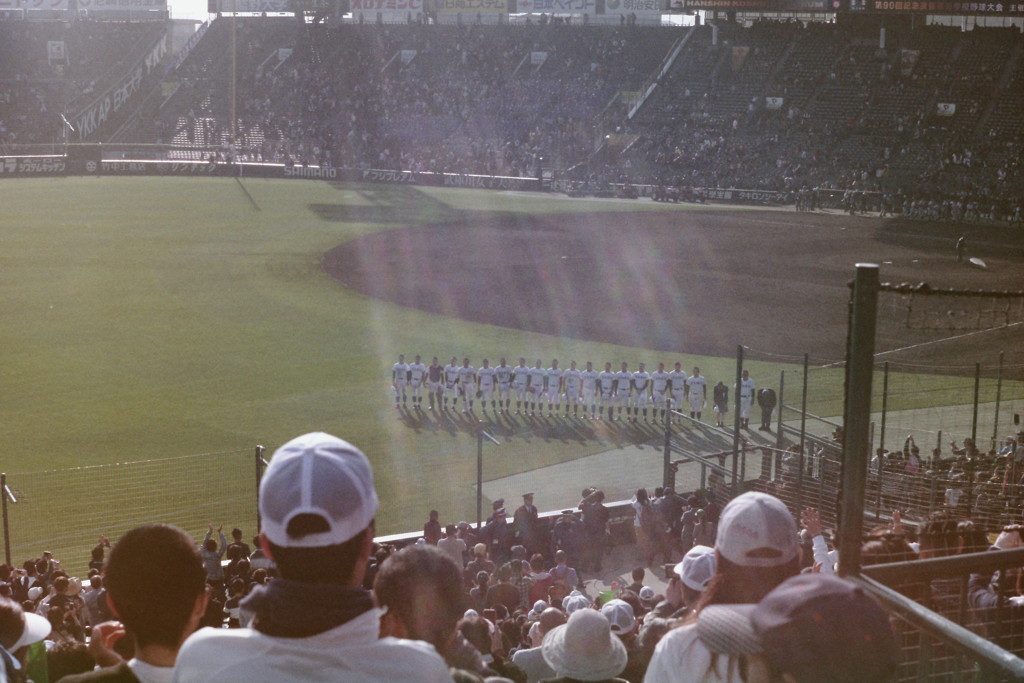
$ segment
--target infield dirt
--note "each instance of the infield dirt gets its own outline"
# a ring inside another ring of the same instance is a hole
[[[886,232],[887,222],[874,218],[774,210],[708,210],[678,212],[598,213],[534,216],[463,213],[461,220],[383,232],[354,239],[327,252],[323,268],[338,281],[372,297],[447,316],[568,337],[695,355],[730,356],[740,343],[766,353],[788,355],[806,352],[817,358],[839,360],[844,356],[849,288],[856,262],[879,263],[882,282],[928,282],[931,286],[982,289],[1020,288],[1024,261],[1017,256],[989,257],[986,272],[958,264],[948,228],[924,237]],[[880,308],[878,351],[928,343],[900,354],[899,359],[959,367],[968,351],[976,357],[980,348],[1007,351],[1007,365],[1024,363],[1020,327],[935,344],[935,340],[961,336],[957,330],[914,330],[904,326],[898,304]]]

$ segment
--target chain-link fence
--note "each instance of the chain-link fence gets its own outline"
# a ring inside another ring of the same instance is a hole
[[[257,470],[252,449],[44,471],[4,474],[4,522],[6,561],[18,563],[39,557],[43,551],[51,551],[69,573],[84,575],[90,559],[90,552],[101,535],[114,540],[126,531],[141,524],[164,523],[176,525],[201,538],[208,523],[241,528],[249,538],[256,533],[256,504]]]

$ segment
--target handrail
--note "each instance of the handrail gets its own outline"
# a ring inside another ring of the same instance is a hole
[[[893,584],[924,581],[937,577],[959,575],[969,572],[989,571],[1004,568],[1024,566],[1024,548],[1017,549],[968,553],[953,556],[869,565],[861,568],[862,574],[882,583]]]
[[[867,576],[846,576],[848,580],[858,584],[880,601],[887,609],[895,612],[911,624],[960,650],[977,661],[985,663],[1011,674],[1018,680],[1024,679],[1024,660],[950,620],[932,611],[892,589]]]

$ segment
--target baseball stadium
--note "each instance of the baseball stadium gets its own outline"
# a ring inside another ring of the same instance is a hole
[[[369,462],[379,504],[372,527],[379,560],[431,537],[429,518],[463,538],[464,567],[481,543],[500,571],[505,561],[567,554],[597,608],[619,592],[636,564],[659,577],[648,585],[667,599],[674,579],[654,558],[673,564],[696,542],[682,511],[714,519],[721,553],[729,503],[752,491],[778,499],[806,538],[806,568],[821,572],[810,538],[825,538],[829,570],[885,609],[893,629],[893,662],[877,680],[1021,680],[1024,485],[1024,5],[927,2],[756,0],[497,0],[487,3],[444,0],[210,0],[206,22],[178,18],[164,0],[0,0],[0,316],[4,562],[0,594],[45,617],[53,598],[30,590],[23,563],[46,567],[27,577],[46,587],[54,571],[85,581],[110,544],[142,524],[174,524],[201,545],[219,527],[239,527],[248,543],[262,527],[261,485],[278,449],[302,434],[325,432],[355,445]],[[667,680],[657,640],[620,675],[627,680]],[[597,491],[611,515],[593,538],[588,517]],[[645,528],[648,493],[653,511],[672,510],[656,535]],[[493,653],[511,666],[518,645],[504,642]],[[496,665],[491,675],[540,680]],[[214,626],[239,626],[227,607]],[[220,601],[238,599],[220,578]]]

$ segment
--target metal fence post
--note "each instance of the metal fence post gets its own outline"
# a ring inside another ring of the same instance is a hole
[[[860,571],[864,497],[868,460],[866,451],[871,402],[871,392],[879,284],[879,267],[875,264],[857,264],[851,301],[846,370],[842,479],[839,515],[839,567],[841,575],[857,575]]]
[[[809,354],[805,353],[803,364],[803,380],[801,406],[801,414],[800,441],[799,445],[802,453],[805,446],[806,425],[808,385]]]
[[[2,512],[3,524],[4,542],[5,562],[8,566],[12,565],[10,545],[9,522],[7,477],[6,473],[0,473],[0,496],[2,496]]]
[[[991,448],[996,448],[998,440],[999,413],[1001,406],[1001,391],[1003,375],[1004,356],[1004,352],[1000,352],[999,357],[999,362],[997,376],[996,398],[992,440]]]
[[[260,491],[260,486],[263,473],[263,454],[265,450],[264,445],[257,445],[255,448],[255,455],[254,459],[255,469],[256,513],[257,527],[257,531],[261,531],[261,517],[259,509]]]
[[[732,487],[734,494],[737,489],[737,471],[739,458],[740,440],[740,432],[741,420],[740,416],[742,371],[743,361],[743,348],[740,344],[737,348],[736,377],[734,388],[734,396],[735,408],[734,423],[733,446]]]
[[[477,530],[479,531],[482,526],[482,500],[483,470],[483,430],[482,426],[478,426],[477,433],[477,475],[476,506]]]
[[[776,444],[777,449],[781,450],[783,445],[783,428],[784,384],[785,372],[783,369],[780,373],[778,399],[777,431]],[[778,477],[780,473],[777,473],[773,476]]]
[[[971,441],[977,449],[977,434],[978,412],[980,381],[980,363],[975,363],[975,379],[974,390],[973,407]]]
[[[887,411],[888,385],[889,383],[889,361],[883,363],[883,384],[880,428],[878,448],[885,450],[885,446]]]
[[[665,422],[664,441],[663,464],[663,487],[672,487],[674,490],[674,476],[671,465],[671,416]]]

